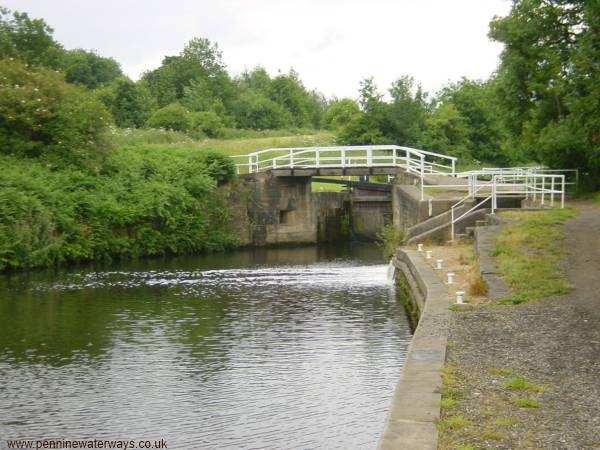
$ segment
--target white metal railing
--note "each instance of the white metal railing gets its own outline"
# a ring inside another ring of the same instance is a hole
[[[421,182],[421,199],[424,199],[424,193],[423,180],[426,175],[444,175],[455,176],[457,158],[442,154],[403,146],[389,145],[367,145],[365,146],[309,147],[291,148],[271,148],[244,155],[233,156],[236,166],[237,173],[253,173],[270,170],[285,169],[355,168],[388,167],[399,167],[418,176]]]
[[[577,185],[578,170],[556,170],[537,167],[484,168],[456,173],[456,157],[409,147],[393,145],[364,145],[359,146],[308,147],[270,148],[243,155],[232,156],[236,162],[237,173],[253,173],[270,170],[291,169],[398,167],[417,176],[420,181],[421,200],[424,200],[424,178],[429,175],[444,175],[452,177],[456,180],[467,179],[465,184],[428,184],[429,188],[444,188],[467,191],[467,198],[474,198],[475,193],[490,193],[485,190],[497,192],[492,197],[515,195],[524,195],[535,200],[540,197],[543,204],[547,196],[553,205],[555,195],[560,194],[563,204],[565,185]],[[554,185],[560,180],[561,191],[556,193]],[[574,175],[575,181],[566,181],[566,176]],[[454,204],[453,210],[462,203]],[[461,218],[453,218],[453,223]]]
[[[542,205],[554,206],[558,196],[560,203],[560,207],[564,209],[567,182],[565,174],[545,173],[538,173],[534,170],[528,171],[515,170],[515,171],[506,170],[502,173],[498,173],[491,176],[491,180],[478,183],[476,175],[470,174],[468,195],[463,198],[451,207],[451,241],[455,236],[455,224],[478,207],[491,200],[491,214],[495,213],[498,208],[498,198],[515,196],[524,197],[534,202],[538,201]],[[469,198],[475,198],[475,194],[480,192],[486,196],[470,209],[456,218],[455,210]]]

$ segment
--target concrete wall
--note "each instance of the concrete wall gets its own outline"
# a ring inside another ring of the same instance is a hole
[[[356,189],[352,194],[339,192],[311,192],[311,178],[300,176],[278,176],[271,173],[241,175],[235,201],[230,202],[238,235],[242,245],[304,244],[355,239],[362,240],[374,240],[383,227],[392,222],[392,201],[391,194],[380,189]]]
[[[289,244],[312,243],[317,242],[317,228],[313,210],[310,177],[276,177],[269,173],[257,173],[259,174],[245,175],[241,176],[242,189],[246,191],[248,197],[246,205],[250,231],[250,243],[254,245]]]
[[[354,201],[353,199],[351,209],[351,220],[353,237],[358,240],[371,241],[377,239],[377,236],[385,225],[392,223],[392,206],[391,201]]]
[[[317,228],[317,242],[327,242],[346,241],[351,239],[351,225],[350,202],[350,197],[349,193],[341,192],[312,192],[313,208],[316,220]]]

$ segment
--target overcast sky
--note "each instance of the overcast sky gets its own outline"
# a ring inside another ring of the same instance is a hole
[[[0,0],[0,4],[42,18],[55,29],[55,38],[67,48],[95,49],[99,54],[115,58],[129,77],[137,79],[143,71],[157,67],[164,56],[179,53],[187,41],[194,37],[204,37],[218,43],[229,72],[234,75],[260,64],[272,74],[294,67],[308,88],[315,88],[328,96],[357,97],[359,79],[373,75],[381,91],[385,91],[393,80],[404,74],[411,75],[432,94],[449,81],[456,81],[463,76],[485,80],[496,68],[501,45],[490,41],[487,36],[489,21],[496,15],[506,15],[510,8],[510,0],[198,0]]]

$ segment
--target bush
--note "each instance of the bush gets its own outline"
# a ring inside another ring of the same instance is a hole
[[[66,83],[62,75],[52,70],[39,67],[29,67],[18,61],[10,59],[0,60],[0,152],[7,154],[30,157],[49,156],[62,163],[80,159],[99,147],[100,139],[107,126],[111,121],[109,112],[85,89]]]
[[[216,152],[206,151],[193,156],[194,160],[204,168],[205,173],[209,175],[213,179],[220,183],[230,180],[235,174],[235,166],[232,158],[228,157]]]
[[[227,158],[209,153],[193,153],[188,150],[155,150],[141,146],[137,149],[129,148],[111,152],[98,173],[70,168],[52,170],[45,164],[12,156],[0,155],[0,240],[0,270],[23,269],[86,261],[103,261],[152,255],[178,254],[220,250],[235,245],[235,236],[230,230],[229,213],[226,202],[226,188],[217,188],[217,182],[226,180],[233,172],[232,164]]]
[[[223,127],[223,123],[221,119],[215,112],[209,111],[203,111],[191,113],[193,126],[192,124],[193,130],[198,130],[205,134],[206,136],[211,137],[217,137]]]
[[[146,125],[151,128],[161,128],[169,130],[187,132],[192,128],[193,123],[191,113],[178,103],[174,103],[157,110],[148,120]]]

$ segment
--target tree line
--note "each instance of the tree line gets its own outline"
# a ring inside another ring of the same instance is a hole
[[[384,97],[370,77],[361,81],[358,98],[328,99],[317,91],[306,89],[295,70],[273,76],[260,66],[233,77],[228,73],[219,46],[205,38],[192,38],[177,55],[166,56],[158,68],[146,71],[137,82],[125,76],[116,60],[83,49],[67,50],[53,38],[53,30],[41,19],[32,19],[27,14],[0,9],[0,58],[4,59],[0,75],[37,77],[37,83],[63,92],[64,97],[87,99],[77,108],[81,101],[72,101],[71,116],[87,117],[86,131],[73,141],[61,127],[69,127],[68,113],[48,131],[29,129],[28,114],[45,114],[27,97],[22,99],[30,109],[20,113],[1,99],[0,144],[11,151],[42,152],[52,140],[83,148],[91,142],[100,146],[101,137],[93,131],[111,123],[122,128],[154,127],[181,131],[193,137],[227,137],[235,129],[263,130],[268,129],[325,128],[333,130],[341,144],[391,143],[425,148],[457,156],[466,161],[498,165],[537,163],[560,168],[583,168],[597,186],[600,175],[600,85],[598,65],[600,58],[600,3],[580,0],[515,0],[507,17],[495,17],[490,24],[489,37],[504,44],[498,68],[488,80],[470,80],[465,78],[447,85],[437,93],[429,94],[411,77],[403,76],[394,81]],[[28,138],[20,142],[16,134],[28,129]]]

